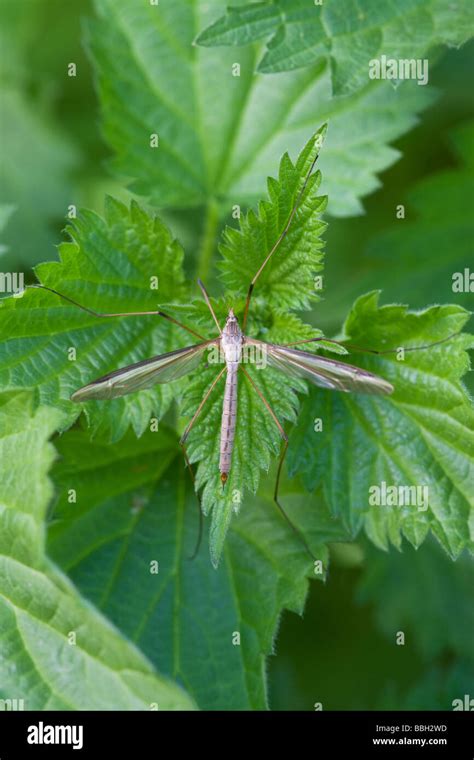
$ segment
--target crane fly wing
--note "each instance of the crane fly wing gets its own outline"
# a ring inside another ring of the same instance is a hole
[[[77,390],[70,398],[75,402],[80,402],[92,399],[111,399],[121,396],[162,383],[173,381],[194,370],[198,365],[206,348],[213,344],[217,344],[215,339],[167,353],[141,361],[110,373]]]
[[[274,367],[289,375],[306,379],[319,387],[347,392],[360,392],[372,394],[389,394],[393,392],[394,388],[389,382],[367,371],[355,366],[304,351],[250,339],[246,339],[247,344],[254,345],[265,351],[269,365]]]

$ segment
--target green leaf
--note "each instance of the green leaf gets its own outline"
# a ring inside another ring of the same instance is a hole
[[[221,485],[219,467],[223,378],[214,389],[193,428],[188,445],[190,461],[199,463],[196,475],[197,488],[203,487],[202,506],[206,515],[212,512],[210,535],[211,556],[214,566],[218,563],[232,515],[244,500],[244,491],[257,492],[260,469],[268,470],[272,456],[278,453],[281,441],[277,426],[252,386],[252,380],[270,404],[279,421],[295,421],[298,402],[295,390],[305,390],[304,382],[296,380],[289,389],[286,378],[257,359],[255,364],[244,367],[251,380],[240,372],[238,380],[237,436],[233,452],[233,466],[224,490]],[[322,266],[320,234],[326,225],[317,218],[326,201],[314,195],[321,177],[314,175],[308,182],[289,231],[258,283],[258,291],[265,296],[265,308],[252,309],[254,315],[250,323],[249,334],[258,338],[262,332],[266,342],[285,342],[314,336],[314,330],[305,326],[296,318],[283,312],[281,308],[304,308],[315,298],[313,276]],[[268,181],[269,199],[260,204],[258,214],[251,212],[240,220],[240,230],[226,229],[221,250],[223,275],[227,285],[234,291],[245,294],[252,274],[264,259],[264,253],[270,251],[284,228],[319,150],[325,130],[324,126],[310,139],[294,166],[286,154],[281,161],[279,179]],[[191,418],[210,388],[220,368],[211,365],[188,384],[183,397],[183,413]],[[222,303],[216,303],[216,310],[225,320],[226,314]]]
[[[44,517],[52,489],[46,473],[56,453],[48,440],[53,431],[61,424],[59,411],[43,407],[35,408],[31,393],[3,394],[0,398],[0,456],[4,472],[9,476],[3,479],[0,514],[0,623],[2,650],[0,661],[0,695],[2,699],[24,699],[25,709],[68,710],[101,709],[152,709],[152,704],[164,709],[190,709],[194,704],[180,689],[166,679],[159,677],[145,657],[83,599],[64,576],[44,558]]]
[[[190,560],[198,534],[198,506],[173,433],[162,427],[159,432],[146,432],[138,441],[132,433],[114,445],[89,440],[86,431],[70,430],[57,441],[60,457],[53,471],[58,497],[54,518],[50,525],[48,546],[51,554],[82,592],[153,662],[157,669],[182,683],[202,709],[264,709],[267,703],[264,658],[271,652],[280,614],[285,607],[301,614],[306,596],[309,562],[298,541],[272,503],[270,494],[251,500],[233,521],[220,566],[215,571],[203,546],[195,560]],[[324,579],[329,558],[324,542],[344,540],[347,534],[315,499],[308,510],[308,497],[285,492],[283,499],[289,513],[306,536],[323,567],[317,578]],[[72,504],[68,495],[72,487],[78,497]],[[169,466],[170,455],[179,459]]]
[[[309,308],[310,302],[317,298],[314,282],[314,274],[322,269],[322,242],[319,238],[327,225],[318,218],[326,206],[327,198],[315,196],[321,180],[319,172],[310,177],[302,196],[303,184],[314,161],[318,155],[326,129],[325,124],[307,144],[294,166],[287,153],[281,160],[278,180],[268,179],[268,190],[269,200],[260,202],[257,214],[251,210],[240,222],[240,230],[228,226],[224,232],[224,240],[219,248],[223,259],[220,266],[225,284],[229,290],[242,294],[246,293],[255,263],[261,258],[262,251],[270,251],[277,242],[290,217],[292,210],[298,201],[298,208],[287,234],[279,246],[277,252],[269,262],[258,281],[258,291],[270,307],[283,310],[291,308],[298,309]]]
[[[3,478],[0,511],[2,526],[0,533],[0,555],[7,557],[34,568],[41,567],[44,537],[43,525],[45,506],[52,497],[52,486],[47,477],[47,473],[55,457],[54,447],[47,442],[49,438],[62,423],[61,411],[42,407],[34,409],[32,394],[25,392],[0,394],[0,458],[4,473],[8,473],[8,478]]]
[[[466,349],[473,346],[472,336],[460,335],[427,350],[385,355],[381,357],[358,355],[356,362],[390,381],[396,389],[392,397],[381,398],[312,390],[298,415],[301,421],[290,442],[289,468],[303,473],[309,490],[321,485],[333,513],[341,517],[353,536],[363,525],[372,542],[385,549],[390,541],[399,548],[402,534],[417,548],[431,529],[449,555],[457,556],[465,546],[473,548],[472,517],[474,503],[471,484],[474,476],[474,409],[460,378],[470,368]],[[356,302],[345,323],[344,334],[347,344],[377,350],[425,345],[460,332],[470,314],[459,306],[435,306],[420,312],[409,312],[405,306],[378,306],[378,293],[370,293]],[[429,488],[429,508],[425,509],[424,491],[417,492],[418,501],[412,506],[370,506],[371,487],[381,487],[384,482],[389,486]],[[315,419],[322,419],[323,431],[315,432]]]
[[[0,380],[3,389],[38,388],[40,402],[63,409],[67,425],[78,416],[80,408],[69,401],[72,392],[106,372],[177,347],[180,340],[186,345],[196,340],[157,316],[134,317],[100,320],[48,292],[27,289],[22,298],[9,298],[1,301],[0,339],[6,341]],[[110,197],[106,203],[105,220],[90,211],[83,211],[66,230],[73,240],[59,246],[60,262],[40,264],[36,270],[40,282],[97,311],[110,313],[155,310],[164,302],[183,298],[186,291],[182,269],[183,251],[163,224],[132,203],[130,210]],[[138,435],[147,427],[152,416],[161,417],[170,405],[172,394],[171,387],[162,385],[130,397],[115,399],[108,404],[92,401],[87,407],[87,414],[94,431],[101,431],[113,438],[120,438],[131,424]]]
[[[326,181],[322,191],[331,197],[329,212],[336,216],[362,213],[360,198],[380,185],[375,175],[392,164],[399,154],[387,145],[416,124],[416,115],[431,102],[434,94],[410,81],[396,89],[388,82],[371,82],[349,98],[332,98],[330,70],[322,65],[278,76],[278,81],[254,73],[257,51],[252,48],[240,49],[238,55],[231,49],[205,49],[191,45],[198,30],[215,18],[221,8],[220,3],[185,0],[180,3],[142,4],[132,8],[128,0],[96,0],[98,17],[89,26],[90,45],[98,80],[104,134],[114,153],[112,165],[117,174],[130,180],[133,192],[149,197],[155,206],[184,209],[217,203],[221,217],[236,208],[255,203],[263,194],[266,179],[286,149],[293,155],[310,138],[318,124],[327,121],[331,124],[320,166]],[[240,64],[240,76],[232,76],[233,64]],[[158,134],[158,148],[151,147],[150,138]]]
[[[275,0],[228,8],[227,13],[201,32],[196,41],[200,46],[245,45],[251,42],[270,38],[266,51],[258,66],[258,72],[271,73],[293,70],[323,61],[330,61],[335,94],[348,93],[365,86],[369,75],[369,61],[383,54],[388,58],[403,59],[420,59],[433,46],[443,44],[459,46],[470,38],[474,20],[472,4],[465,0],[460,0],[448,7],[443,0],[401,0],[395,4],[378,2],[371,0],[362,6],[353,0],[326,0],[320,3],[312,3],[305,0]]]

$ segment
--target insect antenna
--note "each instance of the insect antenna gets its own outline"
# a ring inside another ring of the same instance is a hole
[[[210,311],[220,333],[222,333],[222,330],[216,316],[211,303],[209,296],[203,283],[199,278],[198,280],[198,284],[203,294],[206,303]]]

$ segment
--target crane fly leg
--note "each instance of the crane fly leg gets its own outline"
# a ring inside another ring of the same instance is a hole
[[[192,428],[203,408],[213,389],[226,370],[225,365],[213,381],[204,396],[192,418],[188,424],[179,442],[182,449],[186,465],[189,471],[194,487],[196,482],[194,473],[186,450],[185,442]],[[198,554],[202,539],[203,525],[203,516],[200,497],[197,491],[195,490],[198,505],[199,517],[198,537],[196,543],[195,549],[189,559],[193,560]]]
[[[226,364],[215,378],[209,387],[199,405],[191,420],[188,424],[185,430],[180,439],[180,444],[184,444],[194,424],[202,410],[207,400],[215,386],[222,376],[226,370]]]
[[[313,561],[316,561],[316,558],[312,552],[306,540],[301,532],[294,524],[286,513],[279,501],[279,489],[281,474],[285,457],[288,449],[289,442],[288,437],[271,406],[251,377],[242,365],[238,365],[261,400],[264,404],[267,410],[276,424],[280,435],[283,440],[283,447],[279,461],[273,499],[276,505],[290,527],[298,538]]]
[[[29,288],[35,288],[45,290],[54,294],[85,312],[97,318],[111,318],[133,316],[160,316],[170,322],[180,327],[201,340],[207,340],[198,333],[169,315],[159,310],[155,311],[131,312],[107,313],[98,312],[81,304],[68,296],[50,287],[40,284],[32,284],[27,286]]]
[[[370,353],[376,355],[396,354],[400,348],[376,350],[376,349],[365,348],[340,341],[329,339],[323,336],[294,342],[287,344],[281,344],[285,347],[290,347],[313,342],[323,341],[334,344],[355,352]],[[461,331],[456,332],[458,333],[453,333],[446,337],[428,344],[418,346],[400,347],[404,349],[405,352],[409,352],[421,350],[425,350],[444,343],[459,335]]]

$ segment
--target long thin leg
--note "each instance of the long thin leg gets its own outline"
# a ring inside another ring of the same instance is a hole
[[[279,484],[284,460],[289,444],[287,435],[269,403],[244,367],[240,364],[241,369],[262,401],[278,427],[279,433],[283,440],[283,448],[281,453],[278,467],[274,493],[274,501],[286,521],[303,545],[313,561],[317,561],[303,535],[290,519],[283,508],[278,499]]]
[[[360,352],[371,353],[377,355],[384,355],[398,352],[398,348],[395,349],[379,350],[364,348],[343,342],[325,338],[326,337],[315,337],[317,338],[307,339],[286,344],[281,344],[285,347],[288,347],[300,345],[313,342],[323,341],[335,344],[356,352]],[[445,338],[426,345],[404,348],[404,352],[423,350],[439,345],[448,341],[460,334],[463,331],[459,331],[450,335]]]
[[[280,435],[285,442],[288,442],[288,438],[282,426],[270,405],[254,381],[244,367],[240,364],[239,366],[241,370],[250,382],[252,387],[260,398],[266,407],[268,411],[272,417],[278,428]]]
[[[310,177],[312,173],[319,154],[318,152],[311,165],[308,171],[301,189],[298,194],[285,226],[269,253],[267,255],[262,264],[254,276],[250,284],[247,295],[242,323],[242,330],[245,330],[250,302],[253,290],[256,282],[261,273],[287,234],[297,210],[302,197],[306,189]]]
[[[177,320],[161,311],[128,312],[124,313],[99,313],[81,304],[69,297],[50,287],[40,284],[33,284],[26,287],[31,288],[39,288],[49,291],[75,306],[97,318],[109,318],[129,316],[147,316],[149,315],[160,316],[164,318],[202,340],[207,340],[203,336]]]
[[[185,443],[190,432],[195,422],[196,421],[213,389],[226,370],[226,364],[222,369],[215,378],[208,389],[200,403],[196,411],[180,439],[180,443]]]
[[[203,294],[206,303],[211,313],[219,331],[219,333],[222,333],[222,330],[216,316],[210,301],[210,299],[205,287],[202,281],[198,277],[198,284]]]
[[[292,523],[279,501],[279,490],[280,480],[283,464],[288,448],[289,443],[287,439],[284,443],[283,449],[280,457],[274,491],[274,501],[275,503],[286,520],[298,537],[304,546],[307,552],[313,561],[317,561],[315,556],[312,552],[305,538],[296,526]]]
[[[187,426],[179,442],[182,449],[186,465],[190,473],[193,484],[195,487],[195,476],[186,450],[185,442],[192,428],[203,408],[213,389],[224,372],[227,367],[224,366],[212,383],[198,407],[190,422]],[[198,536],[195,548],[190,558],[192,561],[198,554],[202,539],[203,527],[203,517],[200,497],[197,491],[195,490],[198,505],[199,515],[199,521]]]

